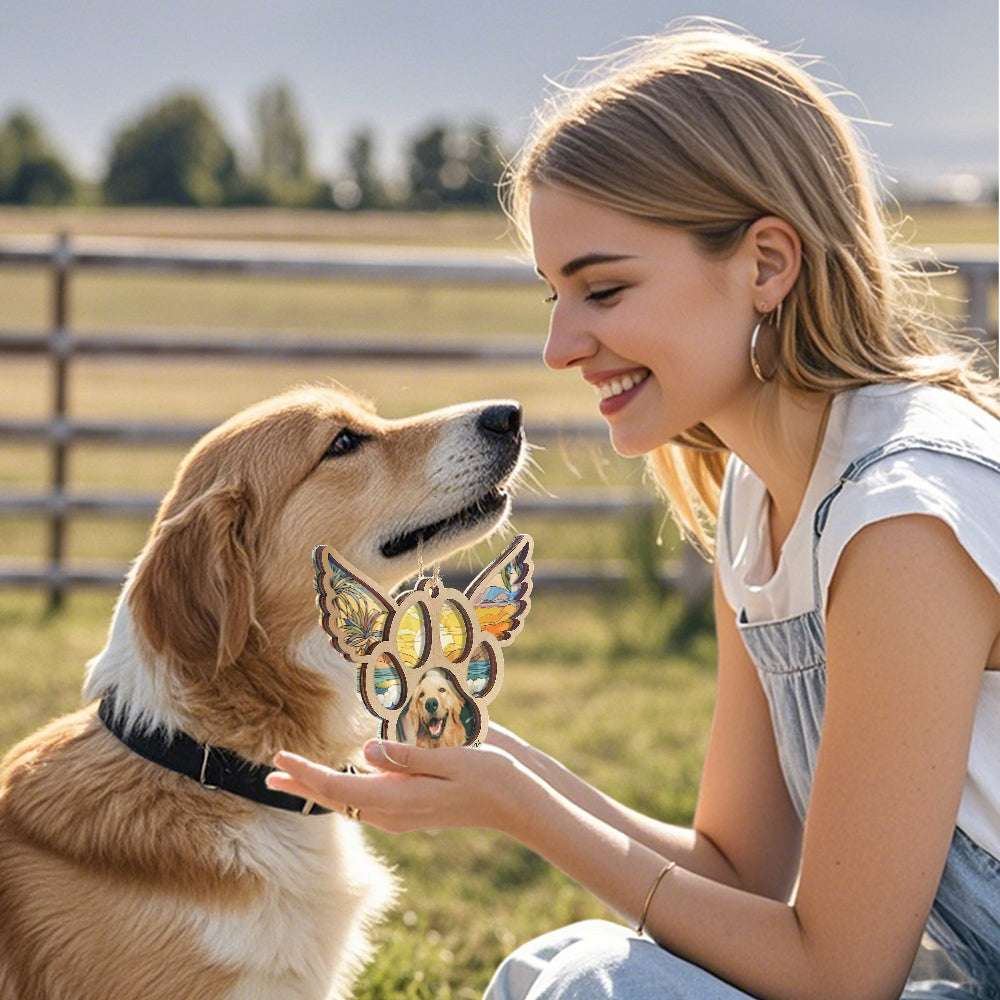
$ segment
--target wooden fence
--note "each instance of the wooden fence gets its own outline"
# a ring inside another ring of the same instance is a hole
[[[45,419],[0,419],[0,440],[42,442],[49,453],[49,475],[45,490],[0,489],[0,516],[41,516],[47,524],[48,552],[36,565],[0,564],[0,585],[45,587],[55,608],[69,588],[80,585],[118,586],[125,567],[67,564],[65,539],[68,519],[79,514],[151,517],[159,497],[74,491],[68,480],[68,457],[74,445],[84,442],[147,444],[190,443],[209,427],[180,422],[100,421],[74,418],[68,407],[68,378],[75,359],[102,356],[156,358],[220,358],[300,360],[326,359],[432,361],[449,363],[538,362],[538,347],[475,341],[412,345],[381,342],[235,336],[214,340],[178,333],[77,333],[71,328],[71,279],[77,271],[95,269],[155,273],[201,273],[303,277],[326,281],[368,280],[409,284],[488,286],[536,283],[538,279],[527,265],[493,253],[352,247],[315,249],[257,244],[209,244],[64,237],[56,239],[0,238],[0,267],[43,268],[51,274],[50,325],[42,330],[0,330],[0,355],[45,356],[51,371],[51,405]],[[965,286],[970,326],[979,330],[995,352],[996,326],[993,296],[997,283],[997,254],[992,248],[940,247],[938,256],[956,269]],[[616,517],[657,503],[654,497],[606,488],[598,492],[568,491],[561,498],[518,499],[519,514]],[[686,551],[679,563],[665,568],[665,580],[693,599],[703,596],[709,577],[702,559]],[[563,586],[619,580],[624,576],[621,566],[597,565],[584,573],[547,571],[544,582]],[[596,424],[528,424],[528,438],[536,441],[554,437],[606,437],[606,429]]]

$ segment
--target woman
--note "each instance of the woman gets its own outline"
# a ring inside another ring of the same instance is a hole
[[[523,946],[496,973],[488,996],[500,998],[737,998],[1000,997],[1000,413],[996,387],[949,347],[909,294],[910,279],[890,249],[870,178],[849,124],[802,68],[753,41],[713,28],[693,28],[645,41],[591,82],[550,106],[512,171],[509,203],[553,296],[545,360],[555,370],[575,370],[594,386],[616,451],[647,456],[686,533],[715,553],[719,676],[717,700],[693,828],[675,828],[613,803],[541,752],[494,726],[485,748],[430,751],[373,742],[366,751],[376,775],[342,775],[289,755],[278,755],[274,787],[316,799],[392,832],[444,825],[498,828],[549,859],[627,919],[640,933],[598,921],[558,931]],[[926,926],[961,970],[961,983],[915,983],[907,977]]]

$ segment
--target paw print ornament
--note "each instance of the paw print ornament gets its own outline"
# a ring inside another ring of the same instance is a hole
[[[488,708],[498,693],[503,679],[502,647],[513,640],[530,608],[533,540],[527,535],[517,535],[509,546],[472,581],[464,592],[446,587],[438,576],[420,576],[413,589],[393,599],[336,552],[323,544],[314,548],[313,559],[322,627],[339,653],[358,666],[357,689],[367,710],[381,720],[380,737],[428,748],[479,745],[488,731]]]

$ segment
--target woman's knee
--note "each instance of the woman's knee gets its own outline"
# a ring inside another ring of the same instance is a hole
[[[550,933],[527,943],[511,955],[499,969],[484,1000],[655,1000],[743,1000],[747,995],[656,945],[651,939],[637,936],[627,928],[602,921],[586,921]]]
[[[482,1000],[525,1000],[529,995],[534,996],[533,989],[538,979],[553,962],[561,964],[560,958],[579,944],[589,944],[592,949],[598,949],[601,942],[629,934],[626,928],[602,920],[585,920],[548,932],[521,945],[505,959],[497,969]]]

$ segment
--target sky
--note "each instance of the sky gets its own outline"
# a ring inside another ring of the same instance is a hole
[[[182,88],[202,92],[238,150],[250,147],[252,98],[266,85],[283,80],[293,89],[310,139],[314,170],[326,177],[342,171],[347,137],[362,126],[374,129],[377,158],[386,173],[398,168],[406,143],[434,121],[460,127],[472,121],[491,123],[510,147],[522,140],[549,81],[563,77],[581,58],[615,50],[629,37],[654,33],[681,16],[706,15],[730,21],[774,45],[822,57],[812,72],[861,97],[837,100],[844,112],[885,124],[860,126],[889,177],[925,185],[942,175],[974,174],[995,181],[997,170],[998,13],[996,0],[710,0],[695,8],[683,0],[158,0],[4,0],[0,31],[0,116],[25,106],[41,119],[57,148],[80,173],[97,178],[118,129],[170,93]]]

